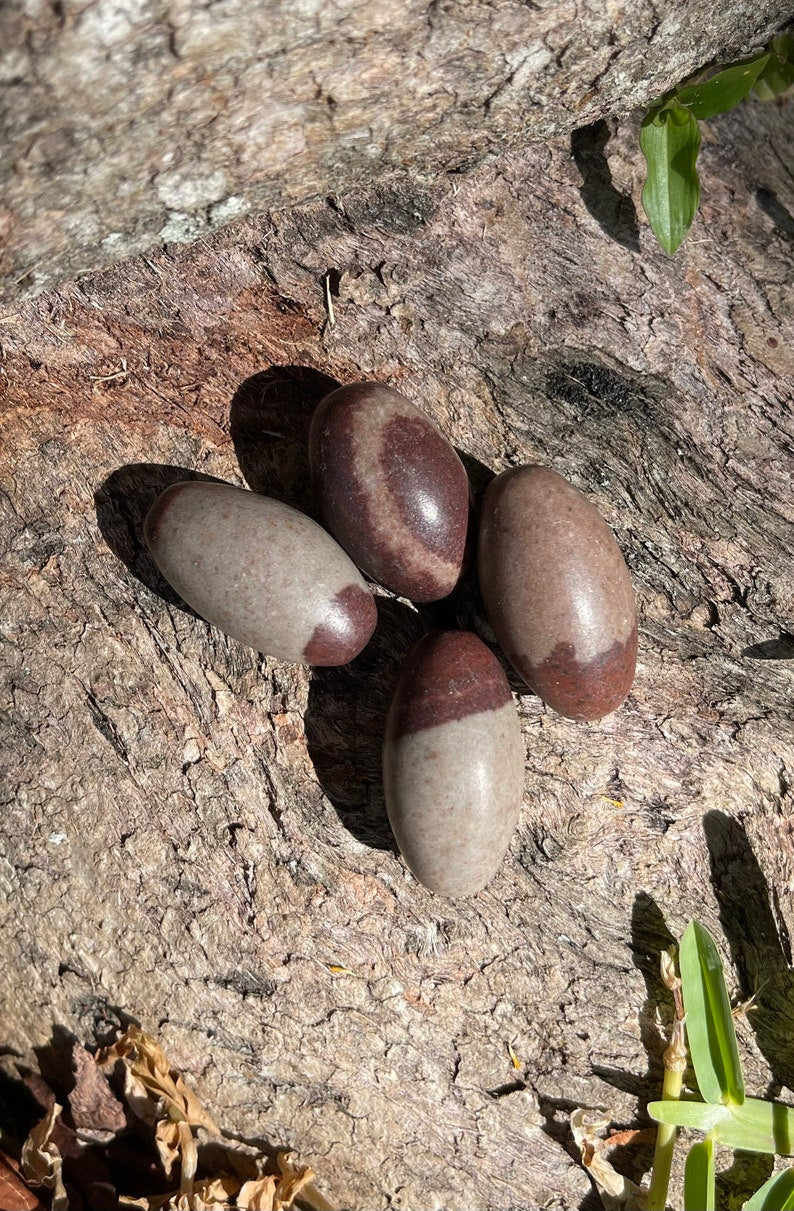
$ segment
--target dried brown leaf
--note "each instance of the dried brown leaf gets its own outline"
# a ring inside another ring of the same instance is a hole
[[[52,1140],[52,1134],[63,1107],[54,1102],[44,1118],[32,1128],[22,1148],[21,1167],[24,1177],[34,1186],[43,1186],[52,1191],[52,1211],[68,1211],[69,1203],[62,1177],[63,1160],[60,1151]]]
[[[137,1198],[119,1198],[120,1211],[216,1211],[220,1208],[234,1208],[234,1199],[240,1188],[240,1179],[223,1175],[196,1183],[191,1192],[175,1191],[167,1194]]]
[[[76,1130],[80,1136],[93,1142],[106,1143],[127,1125],[123,1107],[110,1088],[107,1078],[100,1069],[93,1055],[84,1048],[76,1044],[73,1053],[75,1084],[68,1097],[71,1116]]]
[[[271,1175],[248,1181],[242,1186],[237,1196],[236,1207],[245,1211],[272,1211],[276,1205],[275,1196],[277,1185],[277,1179]]]
[[[607,1158],[608,1145],[601,1136],[609,1124],[609,1119],[596,1111],[578,1109],[571,1114],[571,1128],[575,1141],[581,1152],[582,1163],[594,1180],[607,1211],[643,1211],[645,1204],[645,1192],[636,1184],[616,1171]]]
[[[264,1174],[270,1158],[250,1145],[223,1137],[210,1115],[170,1062],[156,1040],[134,1025],[112,1046],[97,1056],[99,1068],[108,1069],[122,1061],[125,1073],[125,1099],[135,1114],[155,1126],[155,1142],[166,1177],[171,1178],[179,1165],[180,1185],[178,1192],[141,1198],[120,1198],[120,1207],[134,1211],[195,1211],[235,1206],[241,1211],[286,1211],[300,1193],[302,1201],[317,1211],[333,1211],[331,1204],[313,1187],[313,1170],[293,1164],[289,1152],[278,1155],[279,1176]],[[200,1157],[202,1171],[216,1176],[195,1180]],[[236,1176],[225,1174],[229,1168]]]
[[[274,1203],[275,1211],[292,1206],[294,1200],[299,1194],[318,1211],[333,1211],[331,1206],[313,1185],[314,1171],[306,1166],[296,1166],[292,1159],[292,1153],[286,1151],[279,1154],[277,1160],[281,1175],[276,1191]]]
[[[157,1122],[155,1134],[155,1141],[166,1178],[170,1179],[180,1158],[180,1136],[179,1125],[168,1119],[163,1119]]]
[[[33,1190],[28,1186],[20,1175],[17,1163],[11,1158],[0,1152],[0,1207],[6,1208],[10,1211],[44,1211],[43,1205]]]
[[[215,1211],[219,1208],[233,1207],[233,1198],[239,1189],[239,1181],[234,1178],[222,1176],[197,1183],[190,1193],[181,1192],[175,1195],[167,1205],[168,1211]]]
[[[101,1067],[112,1066],[119,1059],[123,1060],[133,1080],[156,1102],[162,1101],[167,1115],[174,1121],[186,1120],[193,1127],[201,1126],[214,1135],[220,1135],[219,1129],[198,1098],[177,1071],[171,1067],[169,1060],[155,1039],[136,1026],[130,1026],[122,1037],[102,1054],[99,1060]],[[141,1098],[139,1091],[133,1087],[132,1092],[134,1102],[130,1104],[135,1111]]]
[[[223,1207],[232,1203],[240,1188],[240,1183],[237,1178],[225,1175],[196,1184],[195,1191],[205,1202],[208,1207]]]

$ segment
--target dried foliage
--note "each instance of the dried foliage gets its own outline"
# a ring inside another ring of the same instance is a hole
[[[645,1205],[645,1192],[635,1183],[616,1170],[608,1159],[609,1148],[628,1142],[626,1136],[635,1137],[640,1133],[636,1131],[619,1133],[618,1137],[612,1136],[605,1140],[603,1134],[611,1119],[597,1111],[578,1109],[571,1114],[571,1128],[574,1140],[581,1152],[582,1162],[596,1185],[605,1208],[609,1211],[642,1211]]]
[[[274,1161],[268,1153],[243,1142],[225,1137],[154,1038],[136,1026],[130,1026],[117,1041],[94,1056],[75,1045],[73,1059],[75,1085],[68,1098],[70,1125],[64,1129],[68,1156],[79,1158],[79,1147],[108,1142],[140,1125],[146,1129],[169,1188],[155,1193],[131,1194],[117,1189],[118,1206],[146,1211],[202,1211],[206,1209],[233,1208],[243,1211],[282,1211],[293,1206],[299,1197],[301,1206],[318,1211],[332,1211],[331,1206],[313,1185],[313,1170],[294,1164],[288,1152],[278,1153]],[[32,1186],[43,1186],[52,1192],[52,1211],[69,1211],[71,1204],[58,1133],[65,1125],[60,1122],[63,1107],[53,1099],[46,1114],[31,1130],[22,1148],[21,1173]],[[114,1093],[110,1082],[119,1080],[123,1102]],[[17,1175],[10,1168],[7,1182]],[[39,1206],[33,1195],[30,1208]]]
[[[52,1138],[54,1129],[62,1110],[60,1105],[54,1103],[42,1120],[33,1127],[23,1146],[21,1160],[22,1173],[31,1184],[44,1187],[52,1191],[52,1211],[68,1211],[69,1202],[62,1178],[63,1161],[59,1148]]]
[[[18,1211],[43,1211],[43,1205],[21,1176],[17,1162],[4,1153],[0,1152],[0,1206],[14,1208]]]

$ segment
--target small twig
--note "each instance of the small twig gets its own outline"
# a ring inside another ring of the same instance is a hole
[[[333,1205],[322,1195],[313,1182],[308,1182],[301,1189],[297,1197],[297,1203],[311,1209],[311,1211],[334,1211]]]
[[[661,958],[661,975],[663,983],[673,994],[675,1005],[675,1017],[670,1042],[664,1053],[664,1073],[662,1093],[662,1100],[679,1100],[687,1061],[685,1029],[685,1018],[680,977],[676,975],[674,959],[672,952],[663,952]],[[665,1211],[677,1129],[673,1124],[658,1124],[651,1180],[646,1203],[646,1211]]]
[[[329,270],[324,276],[323,282],[324,288],[325,305],[328,319],[328,326],[332,328],[335,326],[335,317],[331,292],[331,273]]]
[[[90,382],[98,383],[103,383],[113,381],[120,378],[126,377],[128,372],[126,359],[121,358],[121,369],[108,375],[99,376],[89,375]]]
[[[41,262],[35,263],[16,279],[13,284],[18,285],[33,274],[40,266]]]

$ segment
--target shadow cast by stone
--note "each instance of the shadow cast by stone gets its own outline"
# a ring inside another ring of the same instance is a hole
[[[711,864],[711,879],[719,906],[720,922],[730,949],[730,954],[739,982],[739,994],[743,1001],[753,998],[754,1006],[747,1015],[758,1045],[773,1075],[766,1097],[778,1097],[782,1086],[794,1089],[794,980],[791,945],[781,914],[775,910],[769,888],[744,829],[738,821],[720,811],[711,811],[704,816],[703,823]]]
[[[378,624],[370,643],[352,663],[334,668],[318,668],[313,671],[305,719],[308,750],[321,785],[346,829],[359,841],[373,848],[398,852],[387,818],[382,786],[382,744],[386,717],[403,659],[427,629],[425,616],[396,599],[378,596]]]
[[[271,367],[244,380],[236,390],[230,407],[230,431],[240,469],[251,490],[276,498],[316,517],[310,478],[308,454],[308,432],[315,408],[324,397],[340,385],[337,381],[309,367],[292,365]]]
[[[213,477],[178,466],[159,464],[140,463],[125,465],[113,472],[94,494],[98,526],[109,548],[143,585],[170,605],[176,605],[195,617],[195,613],[174,591],[159,571],[146,546],[143,536],[143,524],[150,507],[164,490],[175,483],[191,480],[207,482],[222,482]]]
[[[473,455],[456,447],[456,451],[463,464],[468,476],[470,487],[471,509],[470,525],[473,520],[475,530],[481,504],[487,487],[494,478],[496,473]]]
[[[794,217],[790,212],[778,199],[774,191],[762,187],[757,189],[755,195],[758,206],[766,214],[781,233],[790,240],[794,240]]]
[[[742,650],[741,655],[747,659],[768,661],[769,660],[794,660],[794,636],[782,630],[778,638],[766,640],[747,646]]]
[[[582,184],[579,189],[580,195],[587,210],[607,235],[622,246],[634,252],[639,252],[639,232],[637,216],[633,202],[629,196],[621,193],[615,188],[605,151],[610,138],[610,132],[606,121],[601,120],[574,131],[571,136],[571,150],[574,161],[582,176]]]

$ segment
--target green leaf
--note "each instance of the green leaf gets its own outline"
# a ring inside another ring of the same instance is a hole
[[[794,1211],[794,1169],[790,1168],[772,1176],[743,1206],[743,1211]]]
[[[768,57],[768,62],[756,80],[754,90],[759,99],[769,100],[787,91],[794,83],[794,37],[784,35],[772,41],[772,53]]]
[[[659,1101],[648,1104],[648,1112],[656,1121],[679,1127],[685,1127],[711,1133],[715,1142],[733,1148],[754,1152],[784,1155],[794,1155],[794,1109],[779,1103],[749,1098],[739,1105],[717,1105],[694,1101]]]
[[[684,1211],[715,1211],[715,1179],[714,1146],[710,1135],[706,1140],[695,1144],[690,1149],[686,1157],[684,1184]]]
[[[740,1104],[744,1099],[744,1086],[732,1013],[724,978],[722,965],[714,940],[706,929],[694,920],[685,930],[679,953],[679,962],[689,1048],[701,1096],[709,1103]]]
[[[700,140],[699,126],[688,110],[675,102],[650,111],[642,124],[640,143],[648,165],[648,173],[642,196],[643,204],[652,229],[662,247],[670,256],[676,251],[691,225],[699,203],[700,185],[695,166]]]
[[[647,1107],[648,1114],[656,1121],[678,1127],[682,1127],[709,1132],[713,1130],[717,1124],[730,1116],[730,1108],[720,1104],[711,1104],[693,1100],[685,1100],[679,1101],[663,1100],[649,1103]]]
[[[676,98],[679,103],[687,107],[697,120],[706,120],[729,110],[750,93],[759,77],[767,65],[770,58],[768,53],[757,58],[730,65],[707,80],[677,90]]]
[[[783,62],[791,63],[794,62],[794,34],[781,34],[772,39],[770,46],[771,52]]]
[[[716,1124],[714,1131],[714,1141],[730,1147],[748,1151],[791,1156],[794,1152],[794,1110],[780,1103],[748,1098],[742,1104],[728,1107],[729,1116]]]

